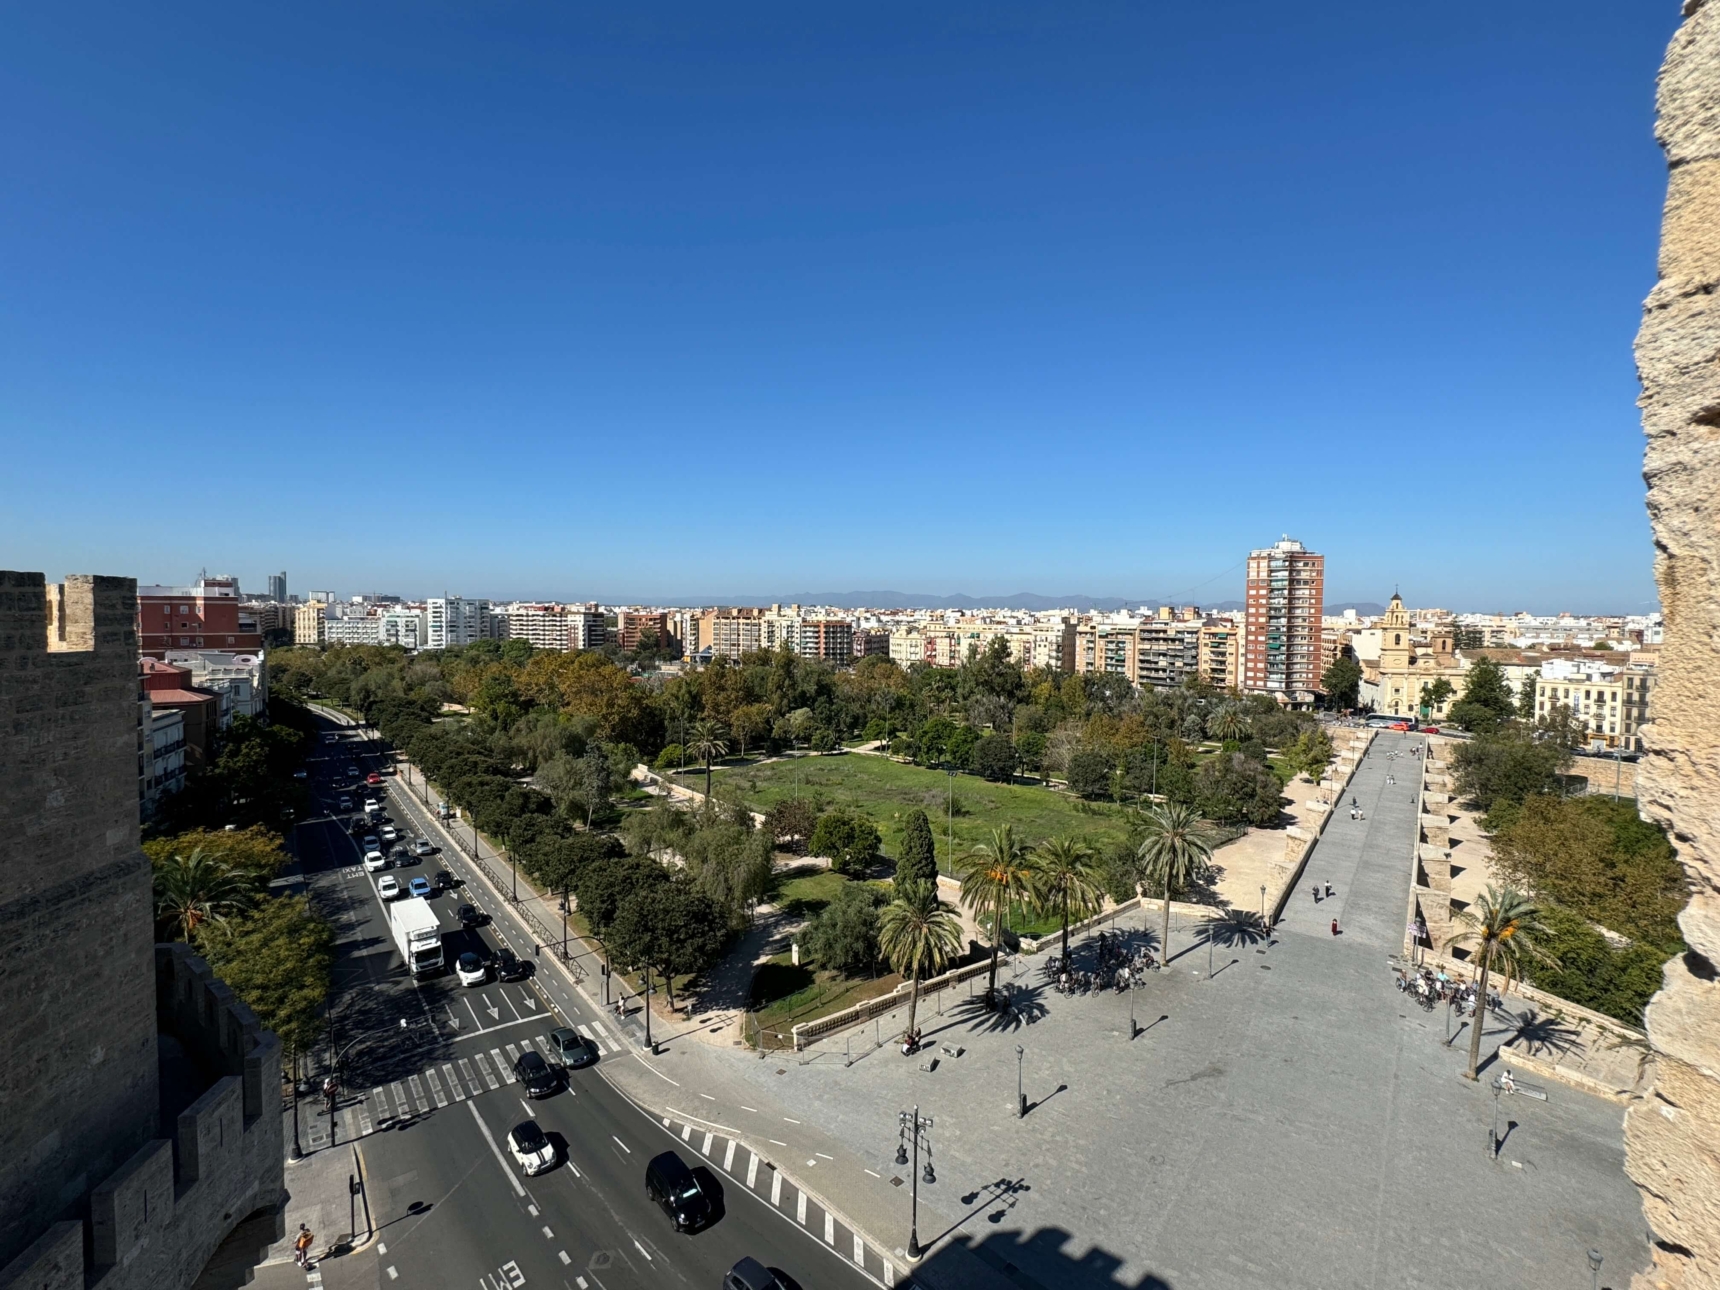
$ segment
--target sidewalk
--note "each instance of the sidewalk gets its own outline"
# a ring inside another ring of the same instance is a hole
[[[297,1162],[286,1162],[285,1236],[272,1246],[257,1270],[261,1281],[264,1269],[278,1269],[283,1265],[295,1273],[293,1242],[302,1223],[314,1233],[313,1263],[334,1262],[366,1247],[374,1236],[367,1196],[363,1194],[365,1167],[361,1149],[356,1143],[310,1154]],[[360,1194],[354,1197],[349,1190],[350,1180],[359,1180]]]

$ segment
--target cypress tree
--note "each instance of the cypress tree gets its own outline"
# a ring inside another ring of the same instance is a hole
[[[897,882],[922,882],[935,883],[937,876],[934,841],[928,817],[924,810],[914,809],[906,817],[901,853],[897,861],[895,878]]]

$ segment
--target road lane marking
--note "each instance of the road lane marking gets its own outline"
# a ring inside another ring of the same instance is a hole
[[[394,1266],[387,1266],[386,1272],[390,1280],[394,1280],[398,1278],[398,1272]]]
[[[496,1049],[490,1049],[490,1055],[494,1060],[499,1072],[508,1084],[516,1083],[517,1079],[513,1072],[511,1063],[504,1063],[500,1051]]]
[[[479,1081],[475,1075],[468,1059],[459,1059],[459,1066],[465,1080],[469,1087],[471,1096],[477,1096],[483,1091]]]
[[[523,1099],[519,1099],[523,1108],[530,1117],[534,1119],[537,1118],[535,1110],[532,1106]]]
[[[824,1238],[827,1244],[833,1246],[835,1242],[834,1235],[834,1221],[832,1216],[827,1210],[824,1215]]]
[[[493,1071],[487,1057],[482,1053],[478,1053],[475,1058],[478,1068],[489,1088],[494,1090],[500,1087],[500,1082]]]
[[[773,1171],[771,1194],[771,1202],[774,1207],[780,1205],[783,1175],[778,1171]]]
[[[445,1107],[449,1100],[443,1090],[437,1070],[433,1067],[427,1068],[424,1074],[437,1108]]]
[[[558,1257],[564,1266],[571,1264],[571,1257],[564,1251],[558,1251]]]
[[[637,1238],[633,1238],[633,1242],[636,1248],[649,1261],[654,1261],[649,1253]]]
[[[786,1147],[788,1144],[779,1140],[767,1139],[771,1144]]]
[[[546,1225],[542,1227],[542,1232],[546,1239],[554,1240],[554,1234],[551,1228]]]
[[[741,1104],[741,1109],[754,1113],[758,1113],[757,1109]]]
[[[825,1153],[819,1152],[815,1152],[815,1156],[817,1156],[827,1160],[833,1160],[833,1157]]]
[[[631,1154],[631,1149],[618,1137],[612,1134],[612,1138],[627,1154]]]
[[[732,1173],[732,1167],[737,1145],[733,1138],[728,1140],[722,1167],[725,1172]]]
[[[746,1178],[746,1184],[750,1191],[755,1185],[759,1158],[757,1154],[749,1150],[749,1161]]]
[[[713,1141],[714,1136],[711,1132],[707,1131],[704,1136],[701,1152],[702,1155],[709,1157]]]
[[[865,1262],[864,1255],[864,1243],[862,1239],[858,1234],[853,1234],[853,1259],[856,1264],[863,1267]]]
[[[714,1097],[706,1094],[700,1093],[699,1096],[705,1100],[716,1101]]]
[[[499,1165],[507,1177],[517,1196],[523,1199],[526,1194],[525,1189],[501,1152],[489,1127],[477,1110],[474,1101],[466,1104]]]
[[[411,1114],[411,1109],[407,1099],[404,1087],[400,1082],[394,1082],[391,1086],[395,1100],[398,1104],[398,1114],[407,1115]]]
[[[681,1136],[682,1141],[686,1142],[690,1141],[694,1126],[690,1123],[684,1124]]]
[[[781,1117],[787,1122],[792,1123],[797,1125],[801,1124],[801,1121],[787,1117]]]
[[[508,1044],[505,1047],[509,1060],[510,1067],[517,1063],[520,1056],[520,1049],[514,1044]]]
[[[447,1080],[448,1085],[454,1097],[458,1100],[465,1100],[467,1095],[451,1064],[444,1064],[442,1068]]]
[[[796,1219],[803,1227],[806,1223],[807,1207],[807,1196],[805,1192],[797,1189]]]

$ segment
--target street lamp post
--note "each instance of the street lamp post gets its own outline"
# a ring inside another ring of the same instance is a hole
[[[1268,937],[1270,936],[1270,929],[1267,924],[1266,899],[1267,888],[1263,883],[1260,889],[1261,895],[1261,920],[1263,930]]]
[[[643,1007],[645,1018],[645,1040],[647,1046],[655,1055],[658,1051],[657,1045],[652,1037],[651,1028],[651,1013],[650,998],[652,991],[650,975],[650,966],[648,962],[644,967],[643,994]]]
[[[1592,1290],[1598,1290],[1598,1277],[1603,1261],[1603,1257],[1599,1251],[1591,1248],[1587,1252],[1587,1258],[1591,1271],[1591,1284]]]
[[[517,826],[511,826],[509,831],[508,850],[508,855],[510,866],[510,882],[511,886],[510,903],[517,906],[519,902],[517,892],[517,864],[516,860]]]
[[[1018,1119],[1024,1118],[1026,1111],[1026,1101],[1023,1089],[1023,1072],[1024,1050],[1023,1046],[1017,1045],[1015,1049],[1018,1060],[1018,1084],[1017,1115]]]
[[[291,1158],[297,1160],[304,1156],[300,1140],[299,1110],[301,1054],[294,1048],[292,1079],[293,1087],[293,1138]]]
[[[926,1143],[927,1157],[923,1172],[924,1181],[928,1185],[935,1184],[936,1178],[930,1159],[929,1132],[934,1125],[931,1117],[921,1117],[917,1104],[911,1113],[906,1111],[899,1112],[899,1145],[894,1162],[899,1166],[910,1165],[906,1139],[911,1130],[913,1136],[911,1186],[911,1213],[910,1236],[906,1252],[909,1259],[918,1261],[923,1252],[917,1239],[917,1193],[921,1175],[919,1156],[922,1133],[928,1135]]]

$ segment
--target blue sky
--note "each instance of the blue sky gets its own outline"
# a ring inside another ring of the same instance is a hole
[[[818,5],[414,3],[349,5],[10,6],[0,50],[0,469],[8,566],[185,581],[206,565],[254,584],[284,566],[295,589],[646,599],[888,588],[927,592],[1238,596],[1243,554],[1288,532],[1328,555],[1328,597],[1503,609],[1643,611],[1654,599],[1630,343],[1653,272],[1664,170],[1651,133],[1654,71],[1678,17],[1676,0],[1573,0],[1559,8],[1465,0],[1433,8],[1365,3]]]

